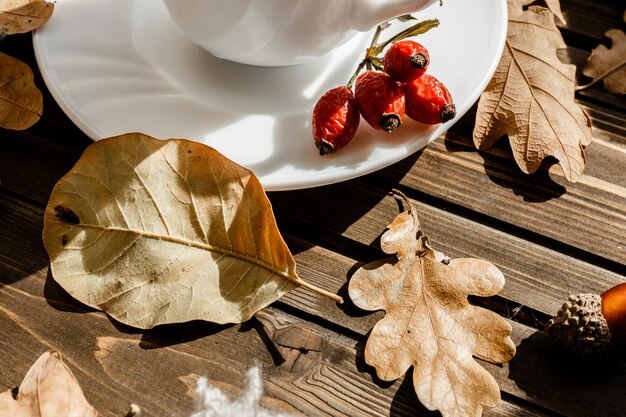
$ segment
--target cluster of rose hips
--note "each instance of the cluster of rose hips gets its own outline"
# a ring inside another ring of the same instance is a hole
[[[444,123],[456,117],[456,109],[448,89],[436,78],[426,73],[430,60],[428,50],[417,42],[410,40],[403,40],[392,44],[379,65],[381,72],[370,68],[357,76],[353,94],[351,87],[352,81],[346,86],[335,87],[324,94],[318,101],[313,111],[312,124],[314,141],[321,155],[332,153],[346,146],[353,138],[358,128],[361,116],[373,128],[391,132],[402,125],[405,114],[412,119],[425,124]]]

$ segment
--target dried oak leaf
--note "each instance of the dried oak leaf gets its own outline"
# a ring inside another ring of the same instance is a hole
[[[564,25],[567,23],[562,13],[560,5],[560,0],[545,0],[546,5],[548,9],[552,12],[560,23]],[[531,4],[536,2],[536,0],[509,0],[509,7],[513,6],[516,7],[524,7]]]
[[[59,353],[54,351],[48,351],[43,354],[33,365],[26,374],[15,397],[11,390],[0,394],[0,416],[23,417],[96,417],[98,412],[88,403],[78,383],[70,370],[63,362]]]
[[[52,15],[54,8],[54,3],[42,0],[0,0],[0,30],[8,35],[29,32],[38,28],[45,24]]]
[[[481,150],[489,149],[502,135],[508,135],[516,163],[526,173],[534,173],[547,156],[554,156],[559,162],[567,179],[574,182],[580,178],[585,167],[584,147],[592,141],[591,121],[587,113],[574,102],[575,76],[575,66],[560,62],[555,51],[567,47],[554,21],[554,14],[547,8],[531,6],[524,10],[524,6],[529,1],[509,0],[509,24],[507,38],[502,57],[494,76],[480,98],[473,135],[475,146]]]
[[[43,242],[50,257],[52,276],[64,289],[81,302],[104,311],[120,322],[139,328],[150,328],[159,324],[188,321],[198,319],[219,323],[241,323],[298,285],[306,286],[341,302],[339,297],[305,283],[296,274],[295,262],[277,228],[270,203],[257,177],[208,146],[182,139],[158,140],[140,133],[133,133],[99,141],[89,146],[74,167],[54,187],[44,215]]]
[[[8,129],[19,130],[27,129],[40,119],[43,111],[43,97],[41,93],[34,83],[34,76],[32,70],[25,64],[21,61],[0,52],[0,127]]]
[[[409,209],[396,217],[381,238],[381,249],[392,257],[365,265],[354,274],[349,285],[349,294],[355,305],[366,310],[385,310],[387,315],[373,327],[365,348],[365,361],[376,369],[377,376],[386,381],[396,380],[413,365],[413,384],[419,400],[430,410],[438,410],[446,417],[481,416],[483,406],[493,406],[500,400],[500,391],[494,378],[474,360],[473,356],[495,363],[507,362],[515,355],[515,346],[509,337],[511,326],[502,318],[493,312],[469,304],[467,295],[488,296],[497,294],[504,285],[504,275],[492,264],[483,260],[468,258],[450,260],[432,249],[422,231],[414,208],[406,197],[402,196]]]
[[[583,74],[593,79],[589,84],[579,87],[579,89],[587,88],[599,81],[603,81],[605,89],[612,93],[622,95],[626,94],[626,34],[622,31],[618,29],[610,29],[604,35],[612,41],[611,49],[601,45],[594,49],[583,69]]]

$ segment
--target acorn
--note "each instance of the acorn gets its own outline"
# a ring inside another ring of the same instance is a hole
[[[622,283],[600,294],[585,294],[571,295],[554,317],[547,323],[545,330],[553,339],[562,345],[575,356],[589,358],[599,358],[605,356],[617,347],[626,347],[626,283]]]

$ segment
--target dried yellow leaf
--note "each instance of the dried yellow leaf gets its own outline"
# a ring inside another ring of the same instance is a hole
[[[497,294],[504,286],[504,276],[494,265],[486,261],[472,258],[450,260],[431,248],[422,231],[414,208],[406,197],[402,196],[409,209],[396,217],[381,238],[381,248],[392,257],[365,265],[354,274],[349,285],[349,294],[355,305],[366,310],[385,310],[386,314],[372,329],[365,348],[365,361],[374,368],[381,379],[388,381],[398,379],[413,365],[413,384],[419,400],[430,410],[439,410],[444,417],[480,416],[484,406],[493,406],[500,400],[500,391],[494,378],[474,360],[473,356],[495,363],[507,362],[515,355],[515,346],[509,337],[511,326],[502,318],[493,312],[469,304],[467,295],[488,296]]]
[[[555,15],[548,9],[531,5],[526,11],[523,7],[529,1],[509,0],[509,25],[506,43],[501,60],[494,76],[480,98],[473,135],[475,145],[481,150],[489,149],[502,135],[508,135],[515,160],[524,173],[534,173],[546,157],[553,156],[558,160],[567,179],[576,182],[583,173],[586,164],[584,149],[592,140],[591,121],[585,111],[577,105],[574,99],[575,79],[575,66],[560,62],[555,51],[567,47],[554,22]]]
[[[158,140],[138,132],[98,141],[89,147],[69,173],[56,184],[47,206],[44,218],[43,241],[50,257],[52,277],[74,297],[84,303],[104,311],[120,322],[139,328],[150,328],[159,324],[190,321],[198,319],[219,323],[241,323],[298,285],[306,286],[339,301],[339,297],[311,286],[296,276],[295,262],[278,230],[269,201],[257,177],[208,146],[182,139]]]
[[[32,70],[25,64],[19,60],[2,53],[0,53],[0,127],[8,129],[19,130],[27,129],[40,119],[43,111],[43,96],[34,83],[34,76]]]
[[[70,370],[63,362],[59,352],[49,351],[43,354],[33,365],[25,376],[15,397],[10,390],[0,394],[0,416],[23,417],[96,417],[97,413],[85,398],[81,388]]]
[[[0,0],[0,30],[6,34],[13,34],[29,32],[38,28],[45,24],[52,15],[54,8],[54,3],[42,0]]]

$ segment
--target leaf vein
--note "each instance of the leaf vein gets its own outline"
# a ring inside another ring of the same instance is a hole
[[[203,224],[200,220],[197,207],[191,187],[188,180],[186,176],[183,176],[169,160],[161,147],[159,150],[167,164],[170,168],[184,183],[187,189],[188,194],[191,202],[191,206],[195,222],[195,224],[200,230],[205,242],[208,241],[208,236],[207,232],[204,228]]]
[[[276,275],[300,285],[304,285],[297,277],[289,275],[289,273],[279,269],[273,265],[266,262],[260,259],[252,257],[243,253],[230,250],[217,246],[202,242],[196,242],[170,235],[164,235],[148,232],[144,230],[126,229],[113,226],[106,226],[81,223],[75,227],[80,227],[101,230],[103,229],[114,232],[134,234],[141,238],[152,239],[166,242],[179,244],[198,249],[219,253],[251,263],[276,274]],[[55,220],[50,220],[51,224],[53,222],[60,224],[60,222]]]
[[[119,159],[124,162],[130,169],[141,184],[142,184],[143,188],[149,196],[152,203],[160,218],[167,233],[171,233],[166,219],[163,212],[153,194],[145,182],[142,176],[136,171],[136,166],[130,163],[126,158],[125,152],[118,151]]]
[[[561,69],[552,64],[541,57],[530,53],[522,49],[511,46],[511,51],[520,53],[537,61],[538,61],[554,70],[568,81],[572,81],[571,75],[563,72]],[[521,64],[519,69],[522,70]]]
[[[524,71],[523,67],[517,57],[514,50],[512,50],[512,55],[513,59],[528,87],[532,101],[538,105],[544,115],[547,113],[535,95],[532,84]],[[528,154],[530,142],[530,130],[532,129],[527,129],[527,140],[525,141],[526,145],[525,159],[528,161]],[[550,119],[546,118],[548,125],[554,134],[558,137],[558,135]],[[531,126],[531,113],[529,113],[528,121],[528,125]],[[558,142],[566,155],[563,144],[559,141]],[[532,112],[532,103],[529,107],[529,112]],[[510,45],[507,39],[507,44]]]

